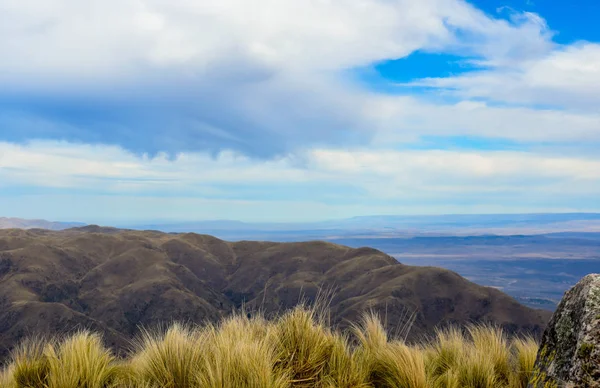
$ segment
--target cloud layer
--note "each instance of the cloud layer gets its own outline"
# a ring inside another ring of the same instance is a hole
[[[287,204],[287,209],[280,219],[294,218],[315,219],[320,217],[352,216],[351,209],[363,215],[377,209],[393,212],[395,208],[411,213],[452,212],[460,208],[469,213],[484,209],[504,210],[534,208],[562,210],[593,209],[600,186],[600,158],[554,157],[529,152],[499,151],[476,152],[436,150],[375,151],[361,150],[313,149],[303,154],[268,160],[253,159],[238,153],[224,152],[215,157],[205,153],[183,153],[171,160],[164,154],[152,158],[136,155],[114,146],[96,146],[51,142],[35,142],[25,146],[0,142],[0,189],[7,192],[11,189],[43,186],[45,195],[62,195],[113,198],[117,204],[135,197],[157,202],[160,197],[166,204],[204,201],[207,205],[230,200],[232,208],[267,203]],[[139,211],[113,205],[122,218],[143,218]],[[190,219],[205,217],[206,207],[189,209],[179,217]],[[169,218],[168,206],[162,209],[152,209],[153,213]],[[296,208],[299,203],[313,203],[314,209]],[[266,219],[279,219],[275,213],[264,214]],[[331,206],[328,212],[322,210],[325,205]],[[99,210],[88,208],[85,213]],[[247,216],[257,220],[257,214]],[[28,203],[26,195],[21,201]]]
[[[251,218],[266,213],[258,204],[253,213],[249,203],[278,204],[291,220],[303,214],[342,216],[383,212],[457,212],[522,210],[600,210],[591,200],[599,191],[600,116],[595,108],[600,101],[600,45],[585,41],[568,46],[557,45],[542,15],[506,9],[492,16],[461,0],[351,0],[335,1],[263,0],[251,3],[239,0],[94,0],[83,3],[69,0],[0,0],[0,184],[6,200],[0,212],[17,214],[27,208],[25,196],[43,194],[48,207],[64,209],[75,192],[91,204],[110,197],[120,212],[130,208],[126,198],[144,197],[148,201],[193,197],[195,201],[230,201],[250,207],[242,213]],[[385,92],[355,76],[382,61],[404,58],[415,52],[449,54],[463,58],[471,70],[455,76],[415,79],[399,86],[390,81]],[[200,209],[183,215],[199,218],[219,217],[219,213]]]
[[[545,22],[534,14],[516,14],[511,21],[491,18],[464,1],[358,0],[330,1],[262,1],[258,4],[235,0],[215,2],[202,0],[150,1],[92,1],[82,5],[67,0],[35,1],[4,1],[0,19],[0,51],[5,59],[0,65],[0,99],[5,107],[0,112],[0,125],[11,130],[5,140],[20,141],[32,138],[60,138],[79,141],[115,144],[137,152],[185,151],[234,149],[256,157],[268,157],[315,145],[364,144],[382,127],[404,128],[403,116],[373,122],[371,112],[381,103],[375,96],[342,76],[342,72],[390,59],[404,57],[417,50],[454,52],[477,57],[496,65],[541,56],[551,47]],[[413,109],[403,99],[392,101],[398,112]],[[409,135],[419,136],[418,128]]]

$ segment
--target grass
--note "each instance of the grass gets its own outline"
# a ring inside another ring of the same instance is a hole
[[[298,307],[270,321],[258,316],[239,315],[223,320],[219,325],[189,326],[175,324],[165,330],[145,331],[134,341],[128,357],[119,360],[103,345],[99,335],[85,331],[60,339],[32,339],[24,342],[14,350],[8,363],[0,373],[0,386],[10,388],[197,388],[225,388],[229,387],[252,388],[334,387],[349,388],[377,387],[402,388],[456,387],[465,388],[525,388],[532,373],[538,346],[532,338],[509,338],[498,328],[490,326],[471,326],[463,329],[453,328],[438,331],[432,340],[421,344],[408,344],[387,334],[378,318],[371,314],[366,316],[347,333],[341,333],[330,328],[319,310]]]
[[[82,331],[61,340],[57,339],[45,341],[41,339],[28,340],[19,346],[13,353],[11,362],[2,373],[0,380],[2,387],[34,388],[106,388],[120,386],[129,369],[117,360],[103,345],[100,336],[94,333]]]

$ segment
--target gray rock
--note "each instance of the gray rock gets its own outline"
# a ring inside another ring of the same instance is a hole
[[[600,387],[600,274],[592,274],[585,277],[566,293],[552,317],[544,333],[538,354],[530,386],[535,388],[548,387]]]

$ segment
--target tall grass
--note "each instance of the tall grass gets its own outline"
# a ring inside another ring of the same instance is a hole
[[[422,350],[416,347],[410,347],[399,341],[390,342],[386,332],[377,316],[370,314],[364,317],[361,326],[355,326],[354,331],[360,345],[356,350],[360,363],[364,365],[368,373],[367,378],[368,386],[380,387],[417,388],[426,388],[428,384],[424,358]]]
[[[29,340],[20,345],[12,354],[11,361],[2,374],[2,387],[17,388],[103,388],[117,387],[127,372],[127,367],[120,365],[110,351],[103,346],[100,336],[86,331],[82,331],[61,340],[52,340],[44,341],[37,339]]]
[[[274,341],[274,326],[260,317],[249,319],[244,316],[236,316],[226,320],[219,327],[211,326],[204,329],[202,337],[205,348],[210,350],[203,353],[203,357],[196,374],[196,386],[209,388],[226,387],[255,388],[254,387],[281,388],[289,386],[288,382],[290,377],[287,371],[282,371],[277,368],[279,360],[277,347]]]
[[[369,387],[394,388],[435,388],[439,387],[462,388],[525,388],[530,378],[537,351],[537,344],[532,338],[516,338],[511,340],[498,328],[490,326],[471,326],[462,329],[454,328],[438,331],[431,341],[415,345],[389,336],[376,315],[368,314],[347,333],[332,330],[318,310],[299,307],[272,320],[238,315],[225,319],[217,325],[189,326],[174,324],[166,330],[143,331],[134,342],[129,357],[116,359],[110,350],[105,348],[99,336],[89,332],[80,332],[62,339],[34,339],[26,341],[16,348],[0,374],[0,386],[10,388],[201,388],[293,388],[298,387],[339,388],[365,388]]]
[[[203,358],[205,350],[201,331],[190,327],[175,324],[163,333],[159,330],[154,332],[143,330],[141,336],[134,343],[134,352],[128,365],[129,369],[128,378],[133,382],[129,385],[139,382],[149,387],[180,388],[191,388],[197,386],[195,379],[195,373]]]
[[[6,368],[2,374],[2,386],[35,387],[48,386],[48,379],[50,372],[50,366],[49,361],[44,353],[44,349],[52,345],[41,338],[29,338],[21,344],[13,351],[10,365]]]
[[[513,340],[511,348],[513,354],[511,358],[512,362],[511,388],[526,388],[531,378],[539,346],[532,338],[518,338]]]

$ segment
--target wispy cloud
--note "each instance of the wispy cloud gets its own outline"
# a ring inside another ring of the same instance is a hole
[[[600,186],[600,158],[552,157],[524,152],[491,151],[485,152],[466,151],[416,150],[395,151],[360,149],[351,150],[313,149],[299,156],[265,160],[252,159],[237,153],[224,152],[214,158],[204,153],[182,153],[172,160],[163,155],[152,158],[136,155],[114,146],[95,146],[50,142],[38,142],[25,146],[0,143],[0,187],[37,187],[36,192],[56,193],[59,188],[64,193],[76,191],[85,197],[96,195],[147,197],[164,197],[167,204],[176,198],[195,197],[199,200],[225,200],[262,203],[267,199],[286,202],[308,202],[350,205],[364,202],[363,207],[379,202],[391,209],[412,204],[422,211],[428,206],[439,209],[453,209],[468,198],[471,206],[482,208],[486,205],[513,207],[524,201],[554,202],[558,208],[568,207],[568,203],[595,198]],[[189,209],[188,217],[206,218],[206,208]],[[287,214],[299,215],[291,204]]]
[[[468,99],[479,98],[497,102],[537,105],[544,104],[559,109],[569,109],[580,111],[597,112],[597,107],[600,102],[600,44],[582,42],[550,51],[541,57],[519,62],[505,67],[495,67],[489,70],[445,78],[433,78],[414,81],[413,85],[426,86],[451,92],[461,98]]]

